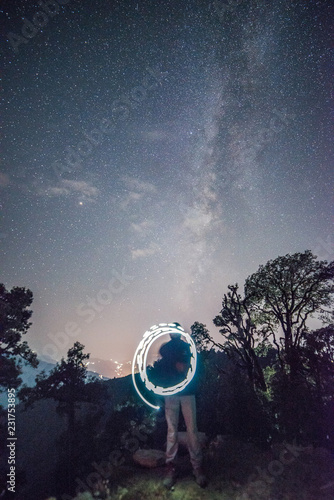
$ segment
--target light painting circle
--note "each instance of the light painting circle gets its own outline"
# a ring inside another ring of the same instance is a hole
[[[138,346],[133,358],[132,369],[132,378],[135,389],[144,402],[153,408],[158,409],[160,407],[150,403],[143,395],[138,388],[135,378],[135,368],[137,365],[139,375],[141,380],[147,389],[160,396],[175,395],[181,391],[190,383],[194,376],[196,370],[197,356],[196,346],[193,340],[189,334],[185,332],[181,326],[174,323],[160,323],[162,324],[152,326],[149,330],[145,332],[141,341]],[[190,346],[191,357],[190,364],[187,374],[184,380],[174,386],[166,387],[159,386],[154,384],[148,379],[146,367],[147,363],[147,357],[150,347],[161,336],[172,333],[177,333],[182,335]]]

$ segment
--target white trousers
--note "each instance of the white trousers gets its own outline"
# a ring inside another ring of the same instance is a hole
[[[196,401],[194,395],[181,396],[175,395],[174,396],[165,396],[165,414],[168,428],[167,433],[166,464],[173,462],[176,456],[178,449],[178,434],[179,412],[181,405],[182,412],[186,426],[188,446],[191,463],[194,469],[199,468],[202,463],[202,451],[199,443],[196,416]]]

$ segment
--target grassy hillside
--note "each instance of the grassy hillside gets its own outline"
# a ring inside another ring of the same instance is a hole
[[[100,494],[84,493],[77,496],[76,500],[90,500],[97,498],[108,500],[242,500],[334,500],[334,484],[333,480],[334,460],[328,450],[320,448],[277,445],[267,452],[262,451],[251,444],[242,442],[226,437],[216,444],[212,443],[205,451],[205,462],[209,485],[203,490],[193,480],[188,454],[182,452],[178,462],[180,472],[178,480],[173,490],[169,491],[163,487],[164,467],[145,469],[133,464],[120,466],[107,484],[107,489],[100,488]]]

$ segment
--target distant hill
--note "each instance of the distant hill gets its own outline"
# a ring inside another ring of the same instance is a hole
[[[87,367],[90,371],[103,376],[110,379],[114,378],[125,377],[131,373],[131,366],[132,362],[124,360],[120,361],[115,360],[111,359],[107,360],[103,360],[98,358],[90,358]]]
[[[103,379],[109,379],[116,378],[128,375],[131,371],[131,362],[119,362],[111,360],[103,360],[96,358],[89,359],[88,368],[88,375],[93,376],[97,376]],[[22,380],[22,384],[32,388],[35,384],[35,379],[37,375],[43,371],[47,374],[56,366],[56,362],[50,358],[39,359],[39,364],[37,368],[34,368],[30,365],[22,365],[22,373],[20,377]],[[7,409],[7,393],[0,393],[0,405]]]
[[[52,363],[45,361],[40,360],[37,368],[34,368],[30,365],[22,365],[22,374],[19,376],[22,380],[22,385],[24,384],[32,388],[35,384],[35,380],[36,376],[44,370],[47,375],[55,366],[55,363]],[[7,393],[0,393],[0,405],[7,408]]]

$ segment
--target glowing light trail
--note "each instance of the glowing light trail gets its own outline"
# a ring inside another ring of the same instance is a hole
[[[160,407],[149,402],[140,391],[135,380],[135,366],[138,366],[139,375],[146,388],[156,394],[161,396],[172,395],[176,394],[185,388],[191,381],[196,371],[197,355],[195,343],[189,334],[185,332],[181,326],[174,323],[160,323],[162,324],[152,326],[149,330],[145,332],[141,341],[138,346],[133,358],[132,369],[132,378],[135,389],[144,402],[154,409],[159,409]],[[189,369],[184,380],[174,386],[166,387],[155,385],[148,379],[146,370],[147,356],[150,348],[155,341],[162,336],[170,333],[177,333],[182,335],[190,346],[191,356]]]

